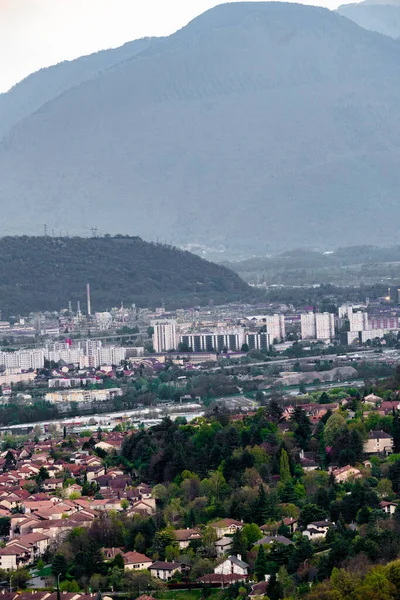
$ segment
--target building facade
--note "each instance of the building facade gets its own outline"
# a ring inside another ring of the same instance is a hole
[[[177,345],[176,332],[176,321],[171,319],[167,320],[153,322],[152,325],[154,327],[153,342],[154,351],[157,353],[176,349]]]

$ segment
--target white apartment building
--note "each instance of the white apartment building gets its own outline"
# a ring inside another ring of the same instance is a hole
[[[373,340],[377,338],[379,339],[383,339],[385,335],[387,335],[391,333],[397,333],[398,331],[399,330],[389,329],[372,329],[368,330],[365,330],[360,332],[360,336],[361,340],[362,343],[366,343],[369,340],[373,341]]]
[[[284,315],[275,314],[273,315],[266,315],[265,318],[266,331],[269,335],[273,343],[276,338],[279,342],[285,339],[286,332],[285,329],[285,320]]]
[[[349,315],[350,329],[351,332],[358,331],[364,331],[370,329],[369,325],[368,314],[365,312],[359,311],[355,311],[357,312],[352,311]]]
[[[155,353],[165,352],[171,350],[176,349],[177,345],[176,326],[176,320],[168,319],[166,320],[154,321],[151,323],[154,328],[153,341],[153,345]]]
[[[317,340],[330,340],[334,338],[335,334],[335,328],[334,315],[331,313],[315,313],[316,325],[316,336]]]
[[[313,313],[303,313],[301,316],[301,331],[302,339],[315,339],[323,341],[333,339],[335,334],[334,319],[334,315],[330,313]]]
[[[0,364],[4,366],[7,369],[18,369],[27,371],[31,369],[35,370],[44,367],[45,354],[43,349],[34,349],[32,350],[22,350],[14,352],[0,352]]]
[[[307,313],[301,313],[301,335],[302,339],[316,339],[316,325],[315,314],[311,312]]]
[[[96,366],[107,365],[114,365],[119,366],[126,356],[126,349],[122,347],[112,346],[105,346],[97,349],[96,356]]]
[[[213,332],[202,332],[190,333],[179,336],[179,342],[192,349],[193,352],[213,352],[236,351],[240,351],[245,341],[245,336],[244,331],[241,327],[236,329],[220,329]]]

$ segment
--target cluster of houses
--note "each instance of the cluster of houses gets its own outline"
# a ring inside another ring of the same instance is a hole
[[[57,442],[51,439],[41,443],[34,444],[26,443],[21,450],[8,449],[0,455],[0,468],[3,472],[0,476],[0,519],[7,516],[10,520],[10,530],[5,542],[5,546],[0,549],[0,568],[11,570],[21,566],[30,565],[42,555],[51,544],[76,527],[90,527],[94,519],[104,511],[114,510],[123,511],[129,516],[154,514],[156,507],[156,501],[152,494],[152,488],[144,483],[134,487],[131,477],[127,475],[119,468],[111,468],[106,471],[102,459],[83,450],[71,453],[69,462],[52,458],[52,451],[57,449]],[[119,433],[110,433],[95,444],[106,451],[120,449],[123,435]],[[83,486],[75,482],[85,479],[88,485],[95,485],[97,492],[94,497],[80,496]],[[41,491],[32,493],[28,490],[44,470],[47,477],[40,484]],[[90,438],[81,438],[80,443],[85,444]],[[64,485],[66,475],[68,484]]]

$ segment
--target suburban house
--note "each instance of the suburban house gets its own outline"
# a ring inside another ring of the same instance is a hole
[[[150,573],[153,577],[156,577],[164,581],[171,579],[176,572],[181,572],[182,568],[180,563],[174,562],[156,561],[149,567]]]
[[[327,520],[324,521],[319,521],[313,522],[307,525],[307,528],[303,531],[303,535],[309,538],[310,541],[314,541],[324,539],[328,531],[333,524]]]
[[[231,550],[232,544],[232,538],[230,537],[224,537],[215,542],[216,552],[217,550],[217,555],[220,556],[224,554],[226,554]]]
[[[31,551],[27,548],[14,543],[0,549],[0,568],[7,571],[16,569],[19,567],[23,566],[31,561]]]
[[[388,454],[392,453],[394,441],[392,435],[389,434],[381,430],[379,431],[373,431],[371,430],[368,435],[368,438],[366,442],[364,442],[364,452],[368,454]]]
[[[217,522],[212,523],[209,525],[216,530],[217,538],[221,538],[228,535],[234,535],[237,531],[242,529],[243,525],[243,522],[235,520],[230,518],[226,518],[221,520]]]
[[[249,566],[246,562],[242,561],[242,557],[239,553],[237,556],[232,555],[227,558],[221,562],[218,566],[214,568],[214,573],[219,574],[225,575],[234,574],[246,576],[248,575]]]
[[[352,478],[354,479],[360,477],[361,477],[361,472],[354,467],[348,465],[341,468],[335,469],[332,471],[334,476],[337,483],[342,483],[347,481]]]
[[[200,533],[197,529],[193,529],[187,528],[188,529],[175,530],[175,535],[180,549],[184,549],[188,547],[191,541],[196,540],[201,540],[202,537]]]
[[[293,543],[291,540],[282,535],[269,536],[267,535],[262,538],[255,543],[255,546],[260,545],[265,545],[282,544],[286,546],[292,545]]]
[[[148,569],[153,563],[152,559],[149,558],[143,554],[133,551],[132,552],[128,552],[123,555],[124,559],[125,567],[126,570],[141,570]]]
[[[397,504],[393,502],[387,501],[381,501],[380,503],[380,507],[382,511],[389,515],[393,515],[395,513],[397,506]]]

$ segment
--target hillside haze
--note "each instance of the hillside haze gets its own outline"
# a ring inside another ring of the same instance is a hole
[[[31,311],[56,310],[68,306],[68,301],[84,301],[87,281],[91,284],[92,306],[94,310],[105,310],[121,303],[152,307],[161,306],[164,302],[167,307],[207,305],[211,301],[218,303],[259,300],[261,295],[242,281],[237,275],[225,267],[208,262],[193,254],[160,244],[148,243],[137,237],[122,236],[98,238],[63,238],[22,236],[0,238],[0,249],[1,308],[3,316],[25,314]]]
[[[338,12],[342,15],[353,21],[359,25],[369,30],[378,32],[396,39],[400,39],[400,2],[397,0],[366,0],[362,2],[342,5],[338,8]]]
[[[315,7],[271,2],[226,4],[212,9],[169,38],[152,41],[141,51],[43,104],[39,109],[13,126],[0,144],[0,195],[3,210],[0,233],[40,233],[45,222],[48,227],[76,232],[93,225],[104,231],[135,234],[176,244],[193,243],[225,244],[227,248],[253,252],[299,246],[338,245],[372,242],[397,234],[400,131],[399,126],[400,59],[399,42],[363,29],[335,12]]]

